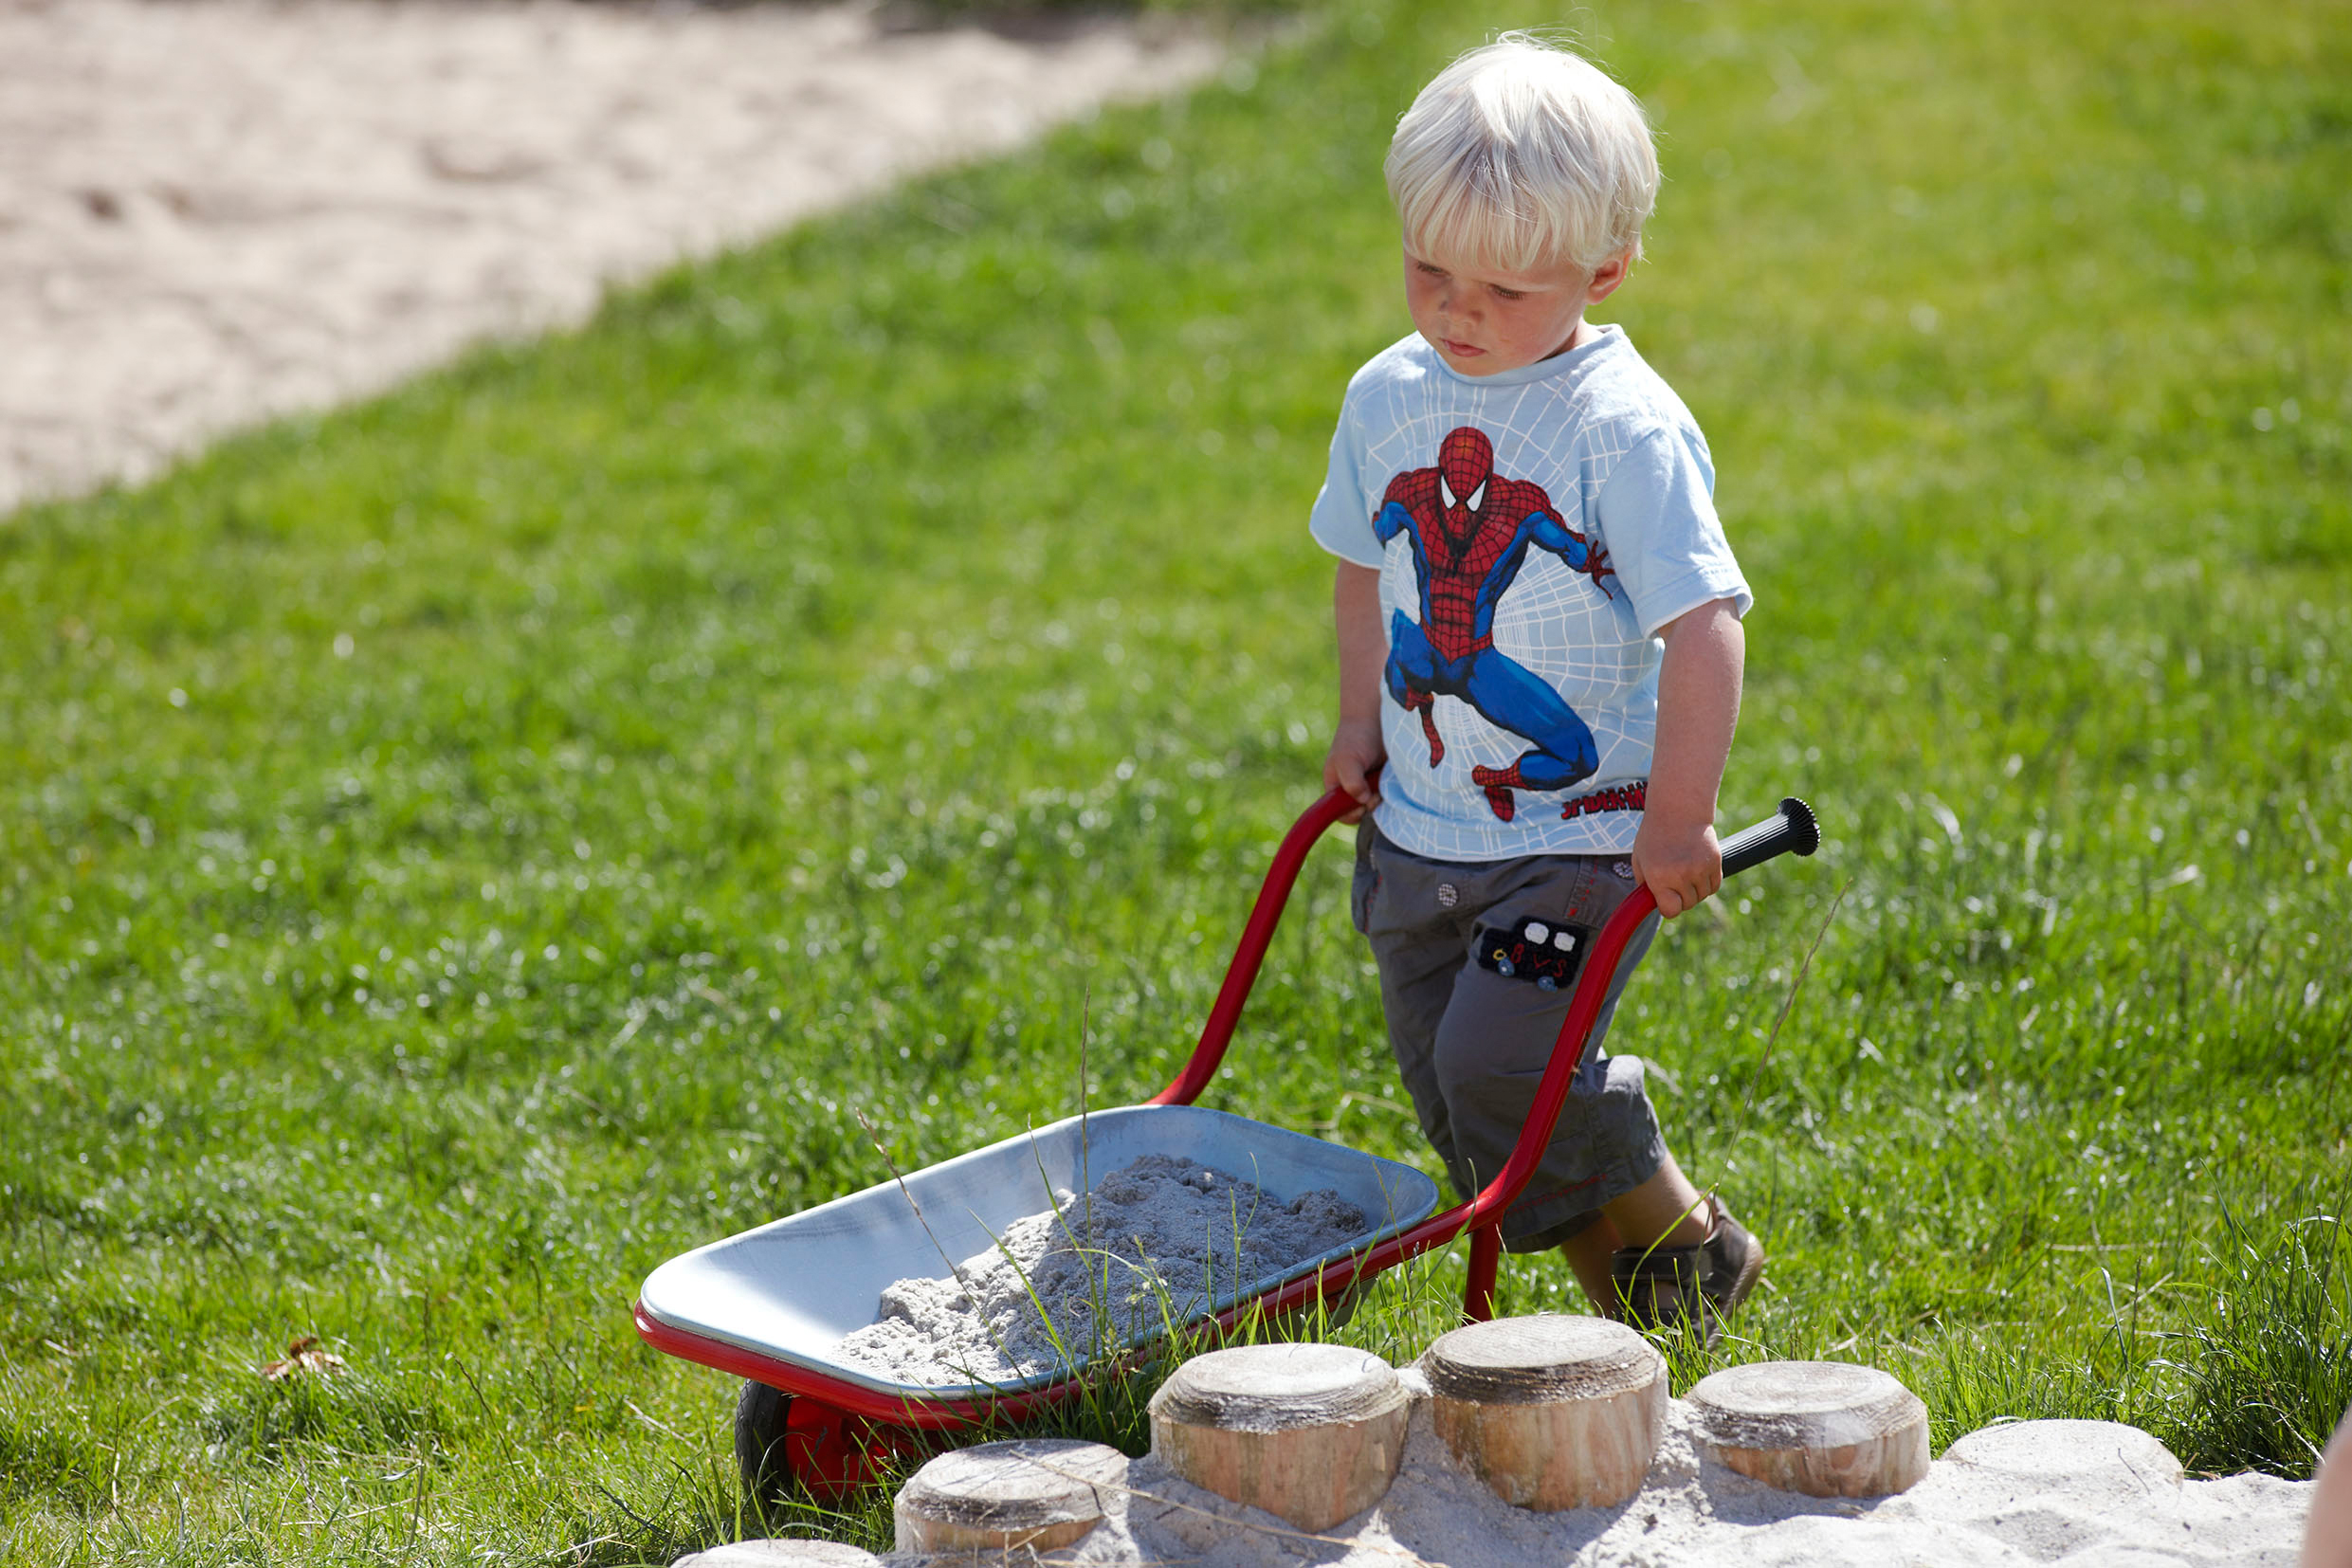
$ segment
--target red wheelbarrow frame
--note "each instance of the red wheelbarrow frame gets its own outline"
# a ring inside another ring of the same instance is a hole
[[[1626,944],[1657,905],[1648,887],[1636,885],[1604,925],[1588,957],[1517,1144],[1503,1171],[1470,1200],[1441,1212],[1355,1255],[1336,1261],[1214,1316],[1219,1327],[1230,1327],[1253,1312],[1274,1315],[1299,1311],[1312,1299],[1334,1299],[1357,1284],[1470,1231],[1471,1244],[1463,1310],[1466,1322],[1490,1319],[1501,1250],[1500,1222],[1534,1174],[1547,1145]],[[1100,1365],[1035,1389],[977,1399],[923,1399],[874,1389],[661,1323],[635,1304],[638,1334],[655,1349],[830,1407],[828,1433],[837,1433],[839,1414],[900,1428],[951,1430],[994,1420],[1015,1421],[1074,1396]],[[1320,835],[1358,806],[1345,792],[1334,789],[1310,807],[1288,830],[1276,851],[1202,1034],[1183,1070],[1148,1105],[1190,1105],[1209,1085],[1221,1063],[1298,875]],[[1811,854],[1820,842],[1815,820],[1806,804],[1791,796],[1773,816],[1723,842],[1723,871],[1726,878],[1783,853]]]

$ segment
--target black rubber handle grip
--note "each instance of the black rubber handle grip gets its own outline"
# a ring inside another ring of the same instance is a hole
[[[1821,838],[1814,814],[1806,803],[1795,797],[1784,797],[1776,815],[1738,832],[1721,844],[1723,877],[1729,878],[1787,852],[1808,857],[1817,849]]]

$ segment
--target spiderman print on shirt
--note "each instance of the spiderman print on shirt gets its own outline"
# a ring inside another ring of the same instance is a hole
[[[1496,605],[1517,575],[1530,544],[1552,552],[1608,594],[1609,555],[1568,527],[1541,485],[1494,474],[1492,445],[1479,428],[1462,426],[1442,439],[1436,466],[1400,472],[1391,480],[1375,520],[1376,538],[1384,545],[1402,533],[1411,540],[1419,590],[1419,624],[1398,610],[1393,617],[1385,681],[1390,697],[1419,716],[1434,770],[1445,751],[1431,710],[1440,694],[1466,702],[1489,721],[1531,742],[1531,747],[1507,768],[1473,767],[1472,774],[1496,817],[1508,823],[1516,814],[1514,790],[1562,790],[1594,774],[1598,758],[1592,730],[1547,683],[1491,646]]]

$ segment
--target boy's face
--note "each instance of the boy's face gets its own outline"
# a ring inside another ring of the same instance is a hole
[[[1416,329],[1451,369],[1468,377],[1488,375],[1536,363],[1573,347],[1587,306],[1607,297],[1624,279],[1629,257],[1614,258],[1591,273],[1570,263],[1523,273],[1452,265],[1438,258],[1420,256],[1407,244],[1403,259],[1408,307]]]

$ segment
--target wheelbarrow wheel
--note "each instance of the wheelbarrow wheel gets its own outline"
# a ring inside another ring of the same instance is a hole
[[[793,1397],[757,1380],[747,1380],[740,1391],[735,1419],[735,1451],[745,1494],[762,1508],[782,1501],[792,1490],[793,1476],[787,1442],[787,1423]]]
[[[735,1449],[745,1493],[764,1508],[783,1501],[797,1487],[818,1502],[837,1504],[890,1472],[901,1453],[914,1446],[915,1434],[879,1424],[807,1395],[795,1396],[756,1380],[743,1384],[736,1413]]]

